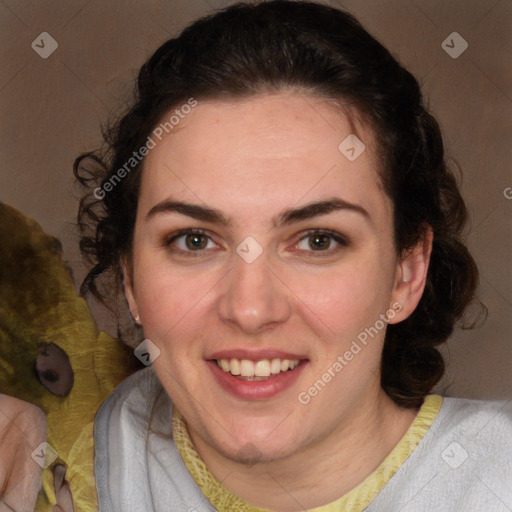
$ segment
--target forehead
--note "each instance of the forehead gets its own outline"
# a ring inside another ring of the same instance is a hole
[[[386,198],[380,184],[373,132],[353,116],[322,99],[296,94],[279,93],[263,95],[235,101],[201,101],[156,143],[145,159],[141,195],[141,205],[147,208],[171,195],[209,204],[216,207],[246,208],[252,206],[260,209],[260,213],[286,205],[320,199],[326,196],[340,195],[343,199],[368,205],[384,203]]]

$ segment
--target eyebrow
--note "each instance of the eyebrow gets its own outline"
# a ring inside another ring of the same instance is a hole
[[[286,210],[273,219],[274,228],[295,223],[331,213],[335,211],[340,211],[344,210],[358,213],[369,220],[370,217],[368,213],[363,207],[346,201],[339,198],[333,198],[323,201],[311,203],[301,207]],[[232,226],[231,220],[223,214],[220,210],[180,201],[168,200],[164,200],[151,208],[145,217],[146,221],[158,214],[178,213],[199,220],[228,227]]]

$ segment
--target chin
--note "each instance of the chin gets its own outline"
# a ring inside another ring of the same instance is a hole
[[[286,439],[276,431],[276,422],[273,427],[259,430],[252,428],[249,432],[246,430],[238,435],[233,435],[227,443],[222,443],[224,449],[218,450],[223,452],[226,457],[236,462],[248,465],[253,465],[259,463],[267,463],[286,458],[293,454],[297,449],[300,442],[295,435],[293,439],[290,435],[292,433],[288,430]]]
[[[255,444],[249,441],[243,445],[236,451],[225,454],[225,456],[235,462],[248,466],[252,466],[259,464],[269,463],[284,459],[293,454],[297,446],[289,446],[269,447],[261,443]]]

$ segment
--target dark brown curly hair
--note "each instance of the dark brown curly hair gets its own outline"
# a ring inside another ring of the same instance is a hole
[[[445,342],[475,296],[478,282],[478,270],[462,239],[467,212],[454,175],[449,169],[439,125],[428,111],[416,79],[348,13],[328,6],[311,2],[275,0],[261,3],[240,3],[195,21],[178,36],[165,42],[140,69],[133,106],[114,126],[104,131],[105,146],[100,150],[79,155],[74,164],[75,175],[88,192],[80,204],[78,219],[81,232],[81,250],[93,263],[82,285],[82,293],[89,291],[101,300],[119,293],[122,281],[121,258],[130,255],[138,200],[143,158],[128,169],[125,165],[147,141],[153,130],[171,110],[191,100],[247,98],[262,93],[292,90],[348,104],[370,125],[376,137],[382,169],[381,178],[386,192],[393,201],[395,245],[399,257],[415,245],[430,225],[435,236],[425,291],[417,308],[405,321],[387,327],[382,358],[381,386],[398,405],[417,408],[445,372],[444,360],[436,347]],[[114,280],[98,289],[98,277],[109,275]]]

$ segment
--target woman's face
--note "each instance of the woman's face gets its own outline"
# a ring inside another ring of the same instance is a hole
[[[404,273],[396,257],[393,242],[392,204],[379,184],[372,132],[359,125],[358,136],[366,148],[362,153],[353,138],[340,145],[354,131],[348,118],[318,98],[283,93],[260,96],[237,102],[200,102],[146,156],[136,221],[132,267],[133,279],[125,288],[132,310],[139,314],[146,336],[161,350],[153,366],[165,389],[188,421],[190,432],[221,454],[237,461],[255,455],[262,460],[275,460],[297,453],[345,427],[349,418],[381,396],[379,368],[386,323],[399,321],[407,314],[400,284]]]

